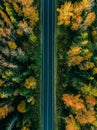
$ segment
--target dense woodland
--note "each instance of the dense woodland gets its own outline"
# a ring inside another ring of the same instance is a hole
[[[40,1],[38,0],[1,0],[0,3],[0,130],[40,130],[40,81],[41,55],[41,48],[40,39],[41,35],[40,18]]]
[[[56,2],[57,10],[56,8],[57,13],[56,18],[57,16],[56,25],[56,45],[57,51],[56,49],[57,61],[57,97],[56,95],[57,103],[57,122],[58,130],[97,130],[97,1],[95,0],[59,0]]]

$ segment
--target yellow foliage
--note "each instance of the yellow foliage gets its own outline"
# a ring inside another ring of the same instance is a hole
[[[69,115],[69,116],[65,118],[67,125],[66,126],[66,130],[79,130],[76,124],[74,117],[71,115]]]
[[[85,102],[84,100],[80,98],[80,95],[72,96],[74,95],[64,94],[62,98],[62,101],[63,99],[65,105],[72,108],[75,112],[75,117],[74,119],[73,115],[69,115],[69,116],[65,118],[67,124],[66,126],[66,130],[74,130],[72,129],[77,130],[79,130],[77,124],[76,126],[76,122],[79,122],[81,125],[90,124],[88,123],[92,124],[96,119],[95,113],[96,114],[93,107],[96,105],[96,98],[93,96],[89,96],[89,95],[85,97]],[[87,110],[87,106],[86,108],[85,103],[89,103],[88,104],[92,106]]]
[[[93,54],[93,53],[89,51],[90,52],[86,53],[85,57],[84,55],[84,60],[87,60],[91,58]]]
[[[92,7],[93,3],[89,0],[82,0],[82,1],[78,3],[79,2],[76,2],[73,4],[74,10],[73,10],[75,15],[81,15],[83,11],[84,10],[93,8]]]
[[[71,49],[66,53],[70,56],[72,56],[80,54],[80,53],[82,49],[80,46],[73,46],[75,47],[71,47]]]
[[[9,4],[10,3],[5,2],[5,5],[7,14],[9,17],[12,23],[16,23],[16,20],[14,16],[13,15],[12,11],[13,11]]]
[[[29,28],[28,27],[28,25],[26,21],[21,21],[18,23],[18,27],[21,29]]]
[[[10,5],[8,4],[10,3],[6,2],[3,4],[7,7]]]
[[[90,59],[93,54],[93,53],[88,50],[90,49],[82,49],[82,47],[78,46],[72,46],[68,52],[67,51],[68,57],[67,64],[68,66],[72,66],[79,65],[80,70],[86,70],[94,68],[95,66],[93,62],[91,62],[85,61],[89,59]],[[84,60],[85,62],[82,64],[82,63]],[[80,55],[83,54],[83,56]]]
[[[82,15],[83,11],[87,10],[88,8],[88,10],[92,8],[92,4],[94,4],[89,0],[83,0],[80,2],[75,2],[74,4],[70,2],[72,1],[66,2],[65,2],[63,6],[62,4],[60,9],[59,7],[57,10],[59,12],[58,21],[58,25],[62,25],[62,24],[67,26],[71,26],[72,31],[73,30],[77,30],[83,26],[83,22],[84,24],[84,29],[88,29],[86,28],[91,25],[94,21],[96,16],[94,12],[92,12],[88,13],[86,18],[84,21]]]
[[[84,10],[84,8],[81,2],[77,3],[79,2],[75,2],[73,5],[73,13],[76,15],[72,17],[80,16],[81,15],[83,10]]]
[[[83,7],[83,9],[91,9],[91,8],[93,4],[94,3],[90,0],[82,0],[82,2],[80,3]]]
[[[33,0],[15,0],[20,3],[24,6],[29,6],[35,1]]]
[[[57,11],[60,13],[58,17],[58,25],[63,25],[61,24],[69,25],[70,23],[70,17],[74,16],[73,15],[73,11],[72,13],[73,9],[73,3],[72,5],[71,1],[67,2],[65,2],[63,6],[62,4],[60,10],[58,7]]]
[[[84,111],[86,111],[86,107],[85,107],[83,99],[80,98],[80,95],[72,96],[74,95],[64,94],[63,93],[62,100],[63,100],[65,105],[69,107],[70,107],[76,111],[80,110],[80,109]]]
[[[75,111],[75,115],[73,118],[73,115],[69,115],[69,116],[65,118],[66,124],[67,122],[66,129],[67,130],[74,130],[72,129],[77,130],[79,130],[79,128],[76,123],[77,122],[81,123],[79,124],[82,125],[89,124],[93,124],[93,123],[96,119],[96,115],[95,117],[96,112],[95,112],[93,107],[96,105],[96,98],[93,96],[89,96],[89,95],[85,97],[85,102],[84,100],[80,98],[80,95],[72,96],[74,95],[64,94],[62,98],[64,102],[65,105],[70,107]],[[87,109],[85,106],[85,103],[89,103],[87,104],[91,105],[91,107]]]
[[[82,48],[79,46],[72,46],[68,52],[67,51],[68,57],[68,61],[67,62],[68,66],[71,66],[80,65],[83,60],[84,62],[84,57],[83,57],[79,55],[82,51]]]
[[[17,96],[19,93],[19,89],[16,89],[13,94],[15,96]]]
[[[18,78],[17,77],[13,77],[12,80],[14,82],[18,82]]]
[[[97,74],[97,68],[96,66],[93,70],[93,75]]]
[[[5,23],[6,22],[7,23],[9,27],[13,27],[13,26],[10,20],[5,13],[1,10],[0,9],[0,14],[3,18]]]
[[[32,28],[33,30],[33,28],[39,19],[37,8],[31,5],[29,6],[23,6],[21,11],[20,9],[18,13],[17,11],[18,14],[22,16],[22,14],[24,18],[22,22],[21,20],[18,24],[18,27],[20,27],[20,29],[27,30],[28,28]],[[27,22],[26,20],[27,18]],[[17,6],[17,8],[18,8],[18,7]]]
[[[83,111],[77,111],[76,113],[76,117],[77,121],[81,124],[86,124],[90,123],[90,124],[94,122],[96,120],[95,115],[96,114],[95,111],[91,110],[86,111],[85,112]]]
[[[33,32],[29,37],[29,40],[33,42],[34,42],[38,39],[37,38]]]
[[[15,12],[18,13],[19,17],[21,14],[21,9],[18,4],[14,1],[15,2],[12,2]]]
[[[91,33],[92,34],[92,38],[95,42],[97,39],[97,29],[95,28],[94,28]]]
[[[23,31],[21,29],[17,29],[16,32],[17,35],[22,36],[23,35]]]
[[[6,79],[7,78],[13,75],[13,72],[9,70],[6,70],[8,71],[4,71],[6,72],[2,74],[2,78]]]
[[[7,94],[3,92],[1,94],[0,92],[0,97],[1,99],[8,98],[8,94]]]
[[[36,23],[39,19],[38,12],[37,8],[33,5],[34,1],[35,0],[17,0],[13,1],[11,0],[10,4],[11,2],[13,5],[13,7],[18,16],[22,16],[23,18],[24,19],[20,22],[24,21],[27,22],[28,26],[26,27],[30,26],[29,27],[33,28]],[[20,3],[21,6],[19,6]],[[12,19],[13,21],[13,18]]]
[[[79,66],[80,70],[85,70],[86,72],[86,70],[94,68],[95,66],[93,62],[87,62],[89,61],[85,62],[86,63],[82,64]]]
[[[83,32],[81,32],[81,36],[85,39],[87,39],[89,35],[87,31]]]
[[[84,57],[80,56],[72,56],[71,58],[70,56],[67,62],[68,66],[72,66],[79,65],[83,60],[84,62]]]
[[[72,30],[76,30],[81,27],[81,22],[82,24],[83,18],[80,16],[78,16],[74,18],[75,20],[74,21],[76,22],[73,22],[71,28]]]
[[[29,130],[31,129],[25,126],[24,126],[20,129],[23,130]]]
[[[16,43],[12,41],[8,41],[7,43],[9,47],[9,48],[14,49],[18,48],[17,47]]]
[[[95,97],[97,97],[97,88],[92,87],[90,84],[88,85],[84,85],[81,89],[82,93],[84,93],[86,95],[90,95],[91,97],[91,95]]]
[[[12,71],[8,70],[9,71],[5,71],[5,73],[8,77],[12,75],[14,73]]]
[[[6,35],[6,34],[3,28],[0,28],[0,37],[5,37]]]
[[[23,8],[23,12],[25,17],[28,18],[29,18],[29,23],[28,21],[29,26],[34,27],[34,26],[39,19],[38,14],[38,13],[35,7],[26,7],[28,8]],[[32,16],[32,14],[33,14],[33,15]]]
[[[5,118],[8,114],[9,110],[7,105],[5,105],[5,106],[0,108],[0,119]]]
[[[28,89],[35,89],[37,85],[36,83],[36,79],[33,77],[31,76],[25,80],[24,86]]]
[[[87,40],[85,40],[81,42],[82,45],[86,45],[90,42]],[[84,37],[83,36],[83,38],[84,38]]]
[[[5,105],[1,107],[0,108],[0,119],[1,119],[5,118],[8,114],[14,110],[15,109],[11,106]]]
[[[97,118],[92,124],[93,126],[97,127]]]
[[[23,100],[18,104],[17,109],[20,113],[26,113],[26,101]]]
[[[86,96],[85,99],[86,103],[90,104],[91,106],[95,106],[96,104],[96,98],[93,96]]]
[[[2,87],[3,86],[5,82],[4,81],[0,79],[0,87]]]
[[[88,13],[86,18],[84,22],[84,29],[88,29],[86,28],[91,25],[94,21],[96,17],[95,12],[91,12],[89,13]]]
[[[35,104],[35,100],[33,96],[31,98],[30,96],[27,100],[27,102],[33,105]]]
[[[7,28],[1,28],[0,26],[0,37],[3,37],[10,36],[11,32],[11,29]]]

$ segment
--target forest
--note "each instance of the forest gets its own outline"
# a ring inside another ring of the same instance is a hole
[[[0,130],[40,130],[40,94],[41,64],[41,42],[40,38],[41,36],[40,15],[40,8],[41,2],[37,0],[1,0],[0,3]]]
[[[57,115],[57,124],[58,130],[97,130],[97,1],[95,0],[58,0],[56,3],[56,38],[55,42],[56,48],[56,52],[57,70],[56,87]]]

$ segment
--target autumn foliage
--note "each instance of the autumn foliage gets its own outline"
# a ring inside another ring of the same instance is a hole
[[[96,130],[97,128],[97,108],[96,110],[97,104],[97,52],[97,12],[96,10],[97,6],[97,2],[93,0],[78,0],[76,1],[72,0],[68,1],[62,0],[64,1],[58,1],[57,10],[57,27],[56,31],[57,57],[57,80],[57,98],[56,96],[57,102],[57,111],[59,118],[58,117],[59,124],[58,129],[63,130],[64,126],[66,130]]]
[[[23,130],[38,129],[37,123],[39,122],[38,114],[39,104],[39,100],[40,87],[39,89],[40,83],[40,31],[40,10],[40,1],[34,0],[1,0],[0,3],[0,124],[0,129],[6,130],[11,129],[19,129]],[[25,125],[30,119],[30,126]],[[2,119],[4,122],[5,126],[2,125]],[[35,114],[33,114],[34,112],[35,110]]]

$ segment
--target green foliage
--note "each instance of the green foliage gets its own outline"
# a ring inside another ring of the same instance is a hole
[[[74,18],[69,19],[71,24],[67,25],[66,24],[64,20],[65,25],[56,25],[56,43],[57,48],[56,52],[57,58],[57,95],[56,99],[57,103],[57,116],[61,118],[59,119],[58,117],[58,129],[63,130],[64,130],[64,124],[66,130],[73,129],[75,125],[75,121],[76,122],[81,130],[86,130],[97,129],[96,122],[97,118],[96,120],[97,110],[95,109],[97,102],[97,55],[97,44],[97,31],[96,27],[97,15],[95,21],[90,24],[87,28],[83,28],[83,26],[74,30],[70,27],[75,23],[71,20]],[[66,98],[66,94],[72,96],[73,94],[73,96],[77,97],[79,94],[81,97],[80,101],[82,99],[86,108],[87,114],[86,113],[87,117],[91,108],[95,114],[90,117],[91,119],[95,119],[95,121],[94,122],[86,123],[86,121],[83,116],[76,119],[76,115],[82,111],[82,107],[79,111],[75,110],[71,104],[75,104],[75,106],[79,106],[79,108],[82,104],[78,105],[77,99],[78,98],[74,98],[75,100],[73,103],[73,97],[72,98],[72,102],[69,98]],[[67,18],[69,14],[69,9],[67,12],[68,14],[66,15],[66,8],[67,6],[63,8],[62,7],[61,5],[69,3],[70,4],[72,3],[74,6],[75,2],[80,6],[80,2],[84,1],[82,0],[77,1],[73,0],[67,1],[62,0],[57,2],[57,8],[62,9],[63,9],[64,14]],[[83,25],[87,16],[86,13],[94,12],[96,14],[97,3],[93,1],[91,9],[85,10],[84,11],[81,15],[81,17],[84,17]],[[96,101],[94,106],[92,106],[88,103],[86,102],[86,98],[87,96],[95,98]],[[59,18],[62,23],[61,10],[57,15],[57,24],[59,21],[58,22]],[[72,119],[68,117],[72,115]],[[76,126],[74,130],[78,130]],[[63,100],[62,95],[65,95]],[[64,105],[63,102],[67,99],[67,102],[64,102]],[[83,120],[84,124],[80,124],[82,123]],[[67,21],[68,18],[67,19],[63,18]],[[70,103],[71,107],[68,104]],[[85,1],[89,2],[88,0]],[[72,7],[68,8],[71,9],[71,8]],[[75,16],[76,18],[76,13]]]
[[[35,129],[37,130],[40,129],[39,123],[39,119],[40,99],[39,100],[40,94],[40,69],[41,65],[40,52],[41,48],[40,41],[40,29],[40,18],[39,20],[40,12],[40,2],[31,0],[27,1],[19,0],[8,0],[4,0],[0,1],[0,54],[0,105],[0,112],[5,114],[4,115],[0,114],[0,126],[2,123],[2,119],[5,125],[4,127],[3,124],[0,128],[1,130],[8,129],[12,130],[13,129],[23,130],[26,128],[30,130]],[[14,108],[13,110],[7,109],[3,112],[2,107],[1,107],[3,103],[4,106],[9,105],[10,101],[10,105]],[[12,115],[18,115],[18,120],[9,122],[12,117]],[[28,127],[27,123],[29,122],[31,123]],[[9,125],[7,127],[7,124],[11,124]]]

